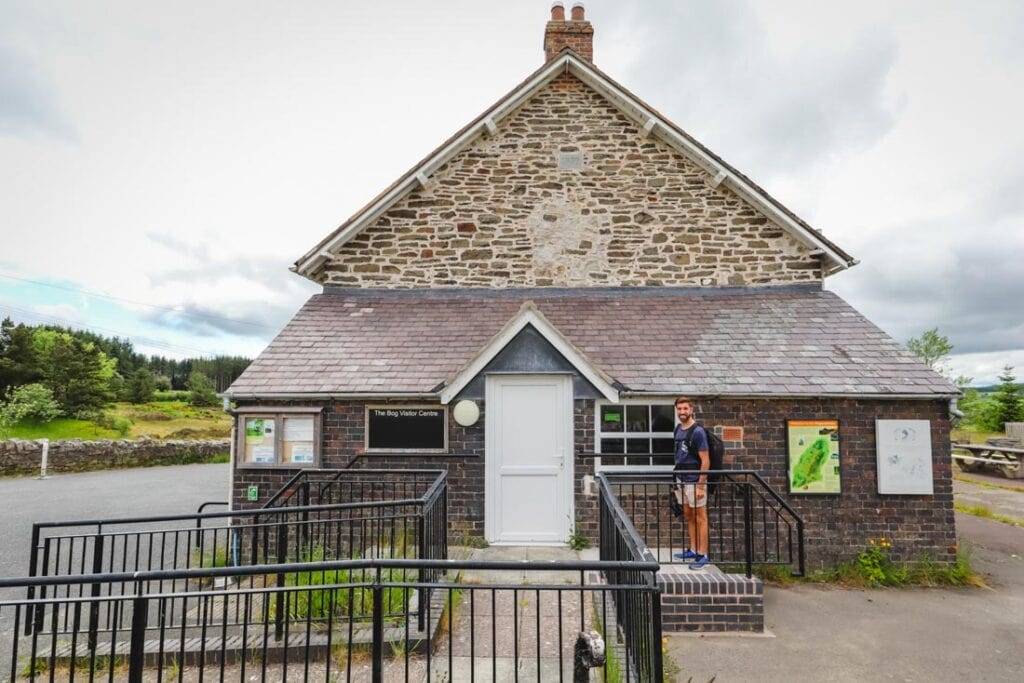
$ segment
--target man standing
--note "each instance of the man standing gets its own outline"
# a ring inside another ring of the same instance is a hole
[[[675,476],[680,485],[676,492],[682,506],[688,529],[689,549],[684,553],[675,553],[675,559],[691,560],[690,569],[699,570],[709,563],[708,552],[709,533],[707,507],[707,471],[710,467],[710,457],[707,435],[703,427],[695,422],[692,400],[681,396],[674,401],[679,424],[675,427]]]

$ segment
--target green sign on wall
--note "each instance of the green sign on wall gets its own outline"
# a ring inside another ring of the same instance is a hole
[[[247,501],[254,502],[258,500],[259,494],[258,486],[254,485],[247,486]]]

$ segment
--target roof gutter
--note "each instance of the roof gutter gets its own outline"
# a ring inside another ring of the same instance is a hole
[[[286,392],[276,393],[268,392],[264,393],[244,392],[225,392],[224,396],[234,400],[257,400],[261,399],[282,400],[322,400],[345,399],[370,399],[377,400],[400,399],[438,399],[438,394],[429,392],[382,392],[378,393],[356,392]]]
[[[620,391],[620,398],[648,398],[666,396],[674,396],[678,393],[685,393],[689,396],[696,398],[749,399],[815,399],[819,398],[842,399],[859,399],[879,400],[883,399],[898,400],[950,400],[955,401],[956,394],[937,393],[929,394],[865,393],[816,393],[812,394],[796,393],[721,393],[707,394],[695,392],[656,392]]]

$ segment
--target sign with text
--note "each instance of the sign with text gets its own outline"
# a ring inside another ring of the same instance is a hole
[[[838,420],[788,420],[787,425],[789,489],[790,494],[841,494],[840,448]]]
[[[395,406],[397,407],[367,407],[367,449],[380,451],[385,450],[403,451],[407,450],[442,451],[447,448],[447,417],[445,408],[435,407]]]

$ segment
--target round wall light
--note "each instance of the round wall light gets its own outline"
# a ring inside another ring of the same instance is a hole
[[[478,405],[473,400],[461,400],[454,406],[453,415],[456,423],[464,427],[468,427],[474,425],[479,420],[480,412]]]

